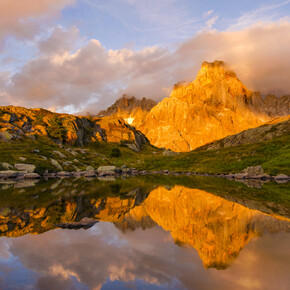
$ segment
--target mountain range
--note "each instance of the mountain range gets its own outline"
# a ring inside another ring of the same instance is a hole
[[[107,110],[100,112],[99,116],[115,116],[122,118],[144,134],[153,145],[179,152],[192,150],[211,142],[224,138],[229,135],[233,135],[245,130],[259,126],[279,117],[290,115],[290,96],[282,96],[280,99],[272,95],[266,96],[264,100],[258,92],[252,92],[240,81],[234,72],[230,70],[224,62],[220,61],[216,61],[211,63],[204,62],[195,80],[191,83],[181,82],[175,85],[171,93],[170,97],[164,99],[155,106],[153,101],[147,99],[137,100],[133,97],[124,96],[120,99]]]

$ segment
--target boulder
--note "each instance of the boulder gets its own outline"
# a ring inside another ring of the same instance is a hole
[[[176,152],[174,152],[168,149],[169,150],[165,150],[162,154],[165,156],[173,156],[179,154]]]
[[[250,178],[258,175],[264,174],[264,171],[260,165],[256,166],[254,166],[248,167],[241,172],[246,175],[246,176]]]
[[[16,178],[19,174],[19,172],[11,170],[7,170],[5,171],[0,171],[0,179],[1,177],[8,178]]]
[[[25,174],[24,175],[24,179],[39,179],[40,177],[40,175],[36,173],[27,173]]]
[[[97,171],[99,173],[107,172],[111,172],[114,173],[116,168],[116,166],[102,166],[98,168]]]
[[[23,162],[27,160],[27,158],[23,157],[19,157],[19,160]]]
[[[56,150],[52,152],[62,158],[67,158],[66,155],[65,155],[59,151],[56,151]]]
[[[96,177],[96,173],[95,175],[94,171],[87,171],[89,172],[85,172],[84,177]]]
[[[284,174],[280,174],[276,176],[273,178],[276,180],[286,180],[290,179],[290,177]]]
[[[35,165],[31,164],[26,164],[18,163],[14,165],[14,168],[21,171],[26,171],[30,173],[34,172],[34,171],[36,167]]]
[[[59,162],[54,159],[51,159],[51,164],[57,168],[57,169],[62,170],[63,170],[62,166],[58,163]]]
[[[94,171],[94,168],[91,166],[87,166],[86,169],[86,171],[90,171],[88,172],[93,171]]]
[[[61,171],[57,173],[57,176],[64,177],[68,177],[72,176],[72,173],[71,172]]]
[[[0,162],[0,167],[1,167],[6,170],[12,170],[13,168],[14,167],[10,164],[5,162],[1,163]]]

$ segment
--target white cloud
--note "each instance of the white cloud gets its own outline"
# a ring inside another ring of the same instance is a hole
[[[130,49],[108,50],[98,40],[92,39],[75,51],[76,43],[78,39],[78,30],[74,27],[68,30],[57,27],[48,39],[39,43],[40,55],[26,64],[20,71],[12,76],[2,78],[2,100],[7,100],[13,104],[34,107],[54,108],[58,111],[76,112],[89,110],[95,113],[111,104],[124,93],[132,94],[138,97],[148,97],[159,100],[168,95],[173,84],[179,81],[192,81],[204,60],[211,61],[218,59],[226,61],[237,73],[239,78],[252,90],[260,90],[263,94],[270,93],[285,94],[290,92],[290,61],[289,57],[290,45],[290,21],[280,21],[278,22],[257,24],[242,30],[221,32],[213,30],[209,31],[202,31],[194,37],[179,45],[174,51],[158,47],[148,47],[138,51]]]
[[[58,16],[61,10],[68,5],[72,5],[76,0],[20,0],[0,0],[0,46],[4,44],[5,38],[10,37],[15,37],[27,39],[28,38],[33,38],[40,29],[40,23],[42,24],[54,17]]]

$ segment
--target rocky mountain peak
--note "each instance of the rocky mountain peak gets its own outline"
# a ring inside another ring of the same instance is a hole
[[[139,109],[149,112],[157,103],[153,100],[145,98],[145,97],[140,100],[133,96],[131,96],[124,94],[121,98],[117,99],[115,103],[110,106],[107,110],[100,111],[98,115],[100,117],[106,116],[117,115],[120,117],[119,115],[123,113],[124,114],[129,114],[133,112],[134,110]]]

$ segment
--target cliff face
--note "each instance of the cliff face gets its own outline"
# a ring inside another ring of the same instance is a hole
[[[191,83],[182,83],[176,84],[169,98],[165,98],[158,104],[151,100],[142,99],[142,101],[125,96],[119,100],[107,110],[99,113],[103,116],[116,116],[122,118],[128,123],[135,127],[147,136],[150,142],[157,147],[162,147],[176,151],[189,151],[208,143],[221,139],[229,135],[233,135],[245,130],[257,127],[277,117],[286,116],[290,114],[290,96],[284,96],[280,98],[273,96],[267,96],[264,101],[259,93],[253,92],[247,89],[237,77],[235,73],[229,70],[223,62],[216,61],[212,63],[204,62],[197,76],[196,80]]]
[[[249,91],[242,83],[233,72],[228,70],[223,62],[217,62],[210,63],[204,62],[194,82],[188,84],[184,83],[175,86],[169,98],[165,98],[150,111],[141,127],[138,127],[148,138],[153,145],[168,148],[174,151],[189,151],[205,144],[242,131],[251,128],[256,127],[270,120],[271,119],[265,110],[263,100],[259,94]]]
[[[100,117],[114,116],[115,117],[124,119],[127,123],[137,128],[141,125],[149,112],[157,103],[150,99],[143,98],[140,100],[132,96],[124,95],[119,99],[111,106],[106,110],[101,111],[97,116]]]
[[[59,143],[65,142],[71,144],[83,145],[86,143],[99,141],[112,142],[120,142],[121,140],[133,142],[139,147],[143,144],[148,142],[142,133],[129,125],[122,118],[112,117],[114,116],[103,118],[82,117],[66,114],[58,114],[42,109],[28,109],[20,107],[9,106],[5,107],[0,107],[0,139],[8,140],[19,139],[26,137],[33,138],[38,135],[47,136]]]

